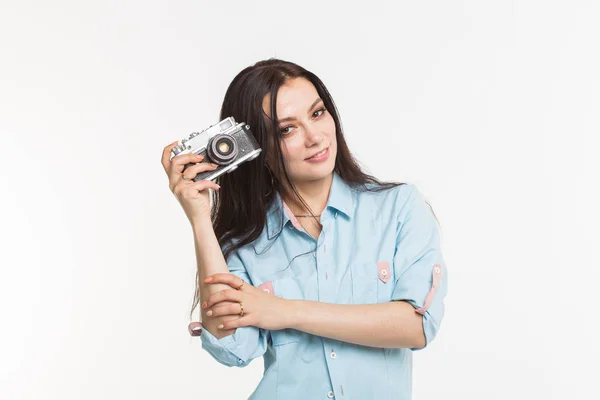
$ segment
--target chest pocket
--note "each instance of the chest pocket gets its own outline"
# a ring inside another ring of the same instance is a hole
[[[390,265],[387,261],[381,261],[377,262],[368,262],[356,263],[351,265],[352,279],[353,304],[374,304],[388,301],[391,299],[391,295],[394,283],[394,279],[392,275],[392,269]]]
[[[281,278],[266,282],[258,286],[258,288],[266,292],[287,300],[303,300],[304,296],[301,288],[296,280],[291,277],[283,277]],[[301,334],[302,332],[292,329],[284,329],[278,330],[270,331],[271,336],[274,347],[297,342],[300,340]]]

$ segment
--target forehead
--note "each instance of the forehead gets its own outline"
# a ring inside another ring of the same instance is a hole
[[[277,113],[278,119],[302,115],[309,111],[308,109],[319,96],[315,87],[311,82],[304,78],[294,78],[289,80],[279,88],[277,95]],[[270,117],[270,94],[267,94],[263,100],[263,108],[266,114]]]

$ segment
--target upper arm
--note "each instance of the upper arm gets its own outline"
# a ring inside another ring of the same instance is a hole
[[[230,273],[239,277],[246,282],[251,283],[250,279],[249,274],[237,250],[236,250],[231,253],[226,261],[226,263]]]
[[[397,224],[397,232],[394,265],[396,279],[392,295],[392,301],[405,301],[411,304],[419,314],[423,315],[423,327],[427,346],[436,336],[444,314],[444,301],[447,291],[447,274],[445,262],[442,256],[439,233],[437,222],[431,209],[425,201],[418,189],[413,188],[399,212]]]

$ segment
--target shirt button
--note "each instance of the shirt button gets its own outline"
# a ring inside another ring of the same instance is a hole
[[[316,258],[317,258],[317,256],[316,252],[313,252],[313,257]]]
[[[387,274],[387,270],[382,270],[382,272],[381,272],[383,276],[386,276]]]
[[[267,288],[263,289],[264,292],[270,293],[270,290]]]
[[[437,267],[435,269],[435,273],[439,274],[441,270],[439,269],[441,268]]]
[[[294,228],[292,224],[288,225],[289,229],[293,229]]]
[[[334,398],[334,394],[331,390],[329,393],[328,391],[327,397],[331,399]]]
[[[335,359],[336,358],[336,354],[333,350],[330,355],[332,359]]]

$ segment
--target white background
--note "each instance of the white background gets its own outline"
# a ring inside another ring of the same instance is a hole
[[[600,212],[598,147],[600,99],[599,6],[597,1],[462,1],[342,2],[114,1],[2,1],[0,15],[0,316],[0,399],[243,399],[253,392],[263,372],[261,358],[242,369],[224,367],[213,360],[187,332],[195,271],[193,239],[189,223],[169,188],[159,159],[164,145],[216,122],[225,90],[237,72],[263,58],[278,57],[296,62],[321,76],[338,104],[350,148],[369,172],[382,179],[415,183],[431,203],[441,223],[443,249],[450,273],[447,314],[438,337],[427,350],[415,354],[413,399],[598,399],[599,345],[598,256]]]

